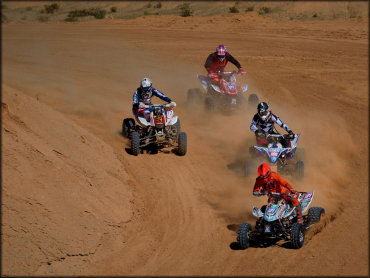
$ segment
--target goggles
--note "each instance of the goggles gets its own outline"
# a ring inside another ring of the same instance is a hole
[[[269,111],[265,110],[267,111],[261,111],[260,110],[259,115],[263,116],[267,116],[269,113]]]
[[[261,175],[258,177],[265,179],[269,177],[270,175],[270,171],[268,171],[265,175]]]

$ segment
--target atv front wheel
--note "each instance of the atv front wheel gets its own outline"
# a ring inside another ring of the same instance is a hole
[[[300,223],[297,222],[293,224],[291,228],[291,236],[290,234],[291,242],[293,248],[298,249],[302,247],[304,243],[304,238],[305,236],[303,227],[304,226]]]
[[[131,133],[131,151],[133,155],[137,156],[139,154],[140,148],[140,136],[138,132],[135,131]]]
[[[248,223],[242,223],[239,228],[238,233],[237,239],[238,243],[242,249],[244,249],[248,248],[250,244],[249,245],[251,231],[252,229],[250,224]]]
[[[183,156],[186,154],[187,150],[187,136],[185,132],[180,132],[178,138],[178,155]]]
[[[123,120],[122,127],[122,135],[127,138],[130,136],[130,133],[133,128],[134,130],[135,124],[135,120],[131,118],[127,118]]]
[[[320,207],[311,207],[308,212],[307,217],[307,224],[310,225],[317,223],[322,219],[325,217],[325,209],[324,209]]]

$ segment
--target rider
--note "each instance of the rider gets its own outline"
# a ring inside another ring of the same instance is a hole
[[[238,69],[238,74],[244,74],[246,73],[242,68],[239,62],[229,53],[227,51],[226,47],[222,44],[221,44],[216,48],[216,52],[211,53],[208,57],[204,65],[208,73],[208,77],[211,81],[213,83],[217,83],[220,81],[217,73],[218,71],[223,72],[228,62],[229,61],[235,65]]]
[[[294,134],[286,124],[277,116],[270,111],[269,105],[265,102],[260,102],[257,107],[257,112],[254,116],[251,123],[250,128],[251,131],[255,132],[256,138],[257,138],[257,142],[261,144],[261,141],[258,139],[266,133],[271,134],[278,134],[274,130],[274,123],[277,123],[281,127],[285,129],[288,133],[288,139],[290,140],[294,139]],[[289,146],[290,142],[283,142],[285,146]]]
[[[150,113],[152,109],[145,106],[150,105],[152,96],[154,95],[167,102],[170,103],[170,107],[175,107],[176,103],[174,102],[168,97],[158,90],[152,87],[152,81],[146,77],[141,80],[139,89],[138,87],[133,96],[133,106],[132,110],[135,117],[137,118],[138,116],[143,117],[149,122],[150,120]]]
[[[267,192],[272,193],[291,193],[282,197],[287,201],[290,201],[295,208],[296,206],[297,218],[297,222],[303,224],[302,209],[299,200],[298,201],[299,192],[293,189],[291,185],[277,173],[271,171],[270,167],[267,163],[263,163],[258,166],[258,176],[255,183],[253,191],[253,196],[259,197],[265,195]],[[270,201],[271,196],[268,200]]]

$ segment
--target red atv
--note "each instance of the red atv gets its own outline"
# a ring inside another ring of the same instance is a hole
[[[256,94],[250,94],[247,101],[245,94],[248,88],[248,85],[241,86],[237,85],[237,81],[234,75],[238,72],[234,70],[230,72],[223,72],[219,71],[216,78],[212,79],[207,76],[201,75],[197,75],[197,76],[206,92],[204,95],[199,88],[189,89],[188,91],[187,100],[189,105],[194,105],[200,102],[204,97],[206,111],[213,111],[216,109],[226,112],[236,109],[239,106],[246,103],[250,104],[254,106],[258,104],[258,98]]]

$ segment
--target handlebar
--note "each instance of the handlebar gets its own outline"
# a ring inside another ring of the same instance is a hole
[[[274,137],[279,138],[277,137],[282,137],[285,135],[279,134],[268,134],[267,132],[266,137]]]
[[[268,195],[275,197],[289,196],[290,195],[294,193],[282,193],[272,192],[268,192]]]
[[[222,71],[217,71],[217,74],[221,76],[228,76],[228,75],[230,76],[239,72],[234,70],[232,71],[226,71],[228,72]]]
[[[166,103],[168,104],[156,104],[144,105],[141,107],[148,109],[146,108],[155,107],[159,107],[170,108],[174,108],[169,104],[171,103]]]
[[[270,137],[275,138],[284,138],[290,134],[272,134],[264,132],[261,132],[261,136],[260,134],[259,137],[265,137],[266,139]]]
[[[268,195],[272,197],[279,197],[288,196],[295,195],[295,193],[283,193],[271,192],[267,192]],[[307,194],[307,192],[304,192],[298,191],[298,193],[303,194]]]

